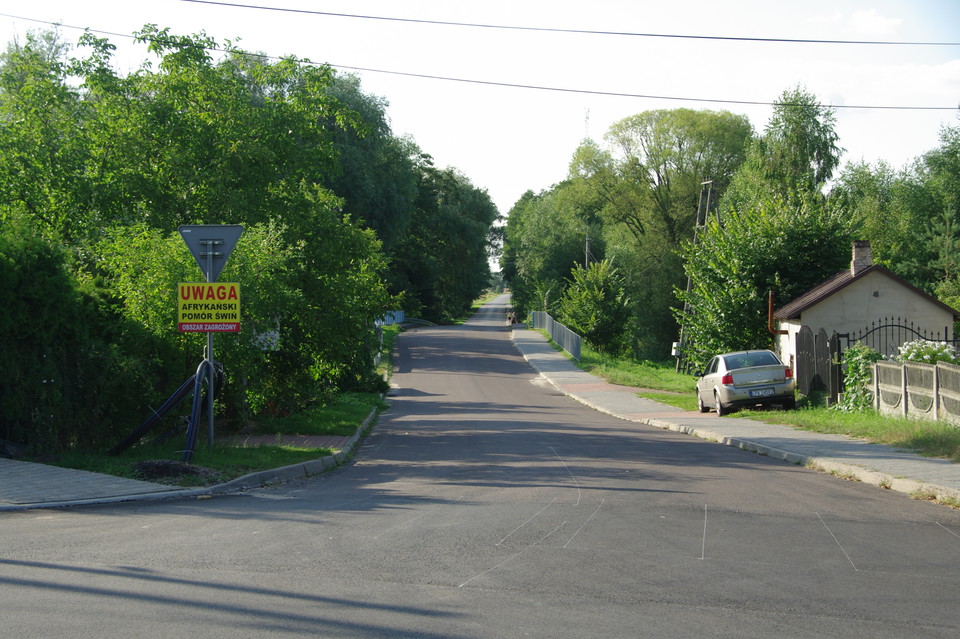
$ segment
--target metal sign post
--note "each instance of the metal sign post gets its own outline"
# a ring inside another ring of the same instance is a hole
[[[243,231],[242,225],[183,225],[177,228],[204,275],[206,283],[215,282]],[[207,393],[208,403],[208,446],[214,445],[214,394],[215,380],[213,332],[208,330],[205,357],[209,364]]]
[[[214,340],[212,331],[206,332],[206,355],[205,359],[211,364],[208,368],[208,384],[207,388],[208,408],[208,434],[207,441],[208,447],[212,447],[214,443],[214,399],[215,377],[214,367],[212,364],[214,361],[214,350],[213,346]],[[214,256],[213,245],[223,243],[219,240],[201,240],[201,244],[206,244],[207,248],[207,268],[205,272],[205,278],[208,283],[216,280],[210,278],[213,271],[213,262]]]

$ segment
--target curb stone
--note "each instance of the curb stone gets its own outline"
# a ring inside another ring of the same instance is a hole
[[[339,452],[316,459],[287,466],[248,474],[220,484],[203,489],[209,494],[225,494],[272,486],[325,473],[342,465],[351,457],[357,444],[370,429],[374,419],[378,414],[380,408],[374,407]]]

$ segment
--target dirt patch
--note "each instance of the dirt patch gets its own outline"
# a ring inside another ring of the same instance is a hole
[[[275,446],[288,446],[300,448],[341,450],[350,438],[345,436],[317,435],[239,435],[227,439],[222,442],[226,445],[240,447]]]
[[[185,478],[194,479],[203,484],[214,483],[221,478],[221,473],[215,470],[179,461],[169,460],[145,460],[134,464],[134,471],[138,479],[160,483],[177,485]]]

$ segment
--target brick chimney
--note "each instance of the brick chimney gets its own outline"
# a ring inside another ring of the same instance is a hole
[[[853,242],[853,248],[851,266],[851,274],[854,278],[860,273],[873,265],[870,242],[867,240],[858,240]]]

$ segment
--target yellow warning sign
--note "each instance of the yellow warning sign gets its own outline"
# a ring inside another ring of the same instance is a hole
[[[178,323],[180,332],[240,332],[240,288],[238,283],[229,283],[214,282],[210,283],[178,283]]]

